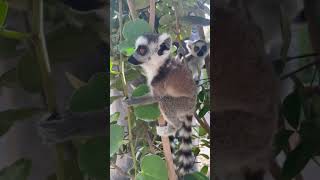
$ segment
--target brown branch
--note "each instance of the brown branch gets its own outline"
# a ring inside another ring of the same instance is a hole
[[[169,180],[176,180],[178,179],[176,174],[173,162],[172,155],[171,151],[170,146],[169,138],[167,137],[162,136],[161,138],[162,140],[163,149],[165,157],[165,158],[167,165]],[[158,123],[159,121],[159,126],[165,126],[166,124],[164,119],[162,115],[159,118]]]
[[[150,0],[150,8],[149,19],[149,23],[152,29],[152,32],[154,32],[155,20],[155,0]]]
[[[132,20],[135,20],[137,18],[137,14],[135,6],[132,0],[127,0],[127,2],[131,16]]]
[[[195,113],[194,112],[194,116],[201,126],[202,127],[205,129],[208,134],[210,134],[210,126],[209,128],[208,124],[201,120],[199,116]]]

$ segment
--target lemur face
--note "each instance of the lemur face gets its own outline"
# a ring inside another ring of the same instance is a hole
[[[169,57],[170,53],[171,43],[171,39],[169,35],[165,33],[160,35],[155,33],[145,33],[145,34],[137,38],[135,45],[135,49],[136,49],[133,55],[129,57],[128,62],[134,65],[153,64],[161,64]]]
[[[191,50],[191,54],[194,56],[201,57],[203,57],[207,55],[209,51],[208,50],[208,43],[204,42],[206,41],[200,40],[198,40],[192,43],[188,44],[190,50],[189,51]]]

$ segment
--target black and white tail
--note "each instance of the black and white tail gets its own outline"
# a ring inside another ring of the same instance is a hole
[[[182,126],[177,132],[176,137],[179,141],[179,147],[177,151],[174,151],[175,147],[174,138],[173,136],[169,137],[171,144],[171,153],[172,151],[175,166],[177,175],[180,177],[184,176],[184,175],[192,172],[195,159],[194,158],[192,151],[192,115],[188,116],[186,116],[186,118]]]

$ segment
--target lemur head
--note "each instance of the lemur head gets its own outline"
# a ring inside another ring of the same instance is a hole
[[[194,56],[197,57],[204,57],[209,53],[208,49],[209,49],[208,45],[209,47],[208,43],[203,40],[197,40],[193,42],[189,41],[188,40],[186,48],[187,47],[189,52],[190,53]]]
[[[168,58],[170,55],[171,41],[171,37],[167,34],[166,33],[159,35],[161,34],[151,33],[146,33],[141,36],[137,38],[135,45],[135,51],[133,55],[128,59],[129,63],[133,64],[134,65],[140,65],[144,67],[163,64]]]

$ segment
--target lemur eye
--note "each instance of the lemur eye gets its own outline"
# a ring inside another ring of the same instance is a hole
[[[202,46],[201,50],[205,52],[207,51],[207,46]]]
[[[147,51],[147,47],[143,45],[139,45],[141,46],[138,46],[137,51],[138,54],[142,56],[146,55]]]
[[[199,51],[199,47],[197,46],[195,46],[194,48],[194,52],[195,50],[196,52]]]

